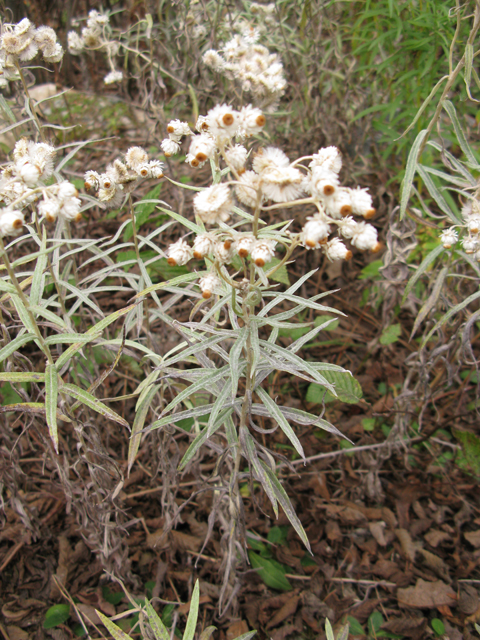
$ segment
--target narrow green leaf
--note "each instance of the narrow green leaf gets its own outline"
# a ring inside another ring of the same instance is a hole
[[[163,182],[159,182],[155,187],[146,194],[144,198],[135,205],[135,214],[136,228],[139,229],[148,219],[154,211],[157,204],[160,203],[164,204],[163,202],[157,199],[163,186]],[[123,241],[126,242],[132,237],[133,233],[132,223],[130,221],[124,231]]]
[[[68,331],[71,329],[59,315],[44,307],[39,305],[30,304],[30,309],[35,317],[40,316],[53,324],[58,327],[63,331]]]
[[[193,281],[202,277],[207,274],[206,270],[201,272],[196,272],[183,275],[168,281],[155,284],[151,286],[136,294],[135,298],[140,298],[145,296],[152,292],[162,289],[173,287]]]
[[[405,136],[415,125],[420,118],[423,113],[441,85],[445,80],[448,80],[449,76],[443,76],[433,88],[427,98],[426,98],[417,112],[414,119],[408,127],[402,134],[400,137],[395,139],[395,141],[399,140]]]
[[[418,154],[421,146],[428,132],[425,128],[424,130],[420,131],[415,140],[410,151],[407,161],[404,178],[402,182],[401,191],[400,214],[400,219],[403,219],[410,197],[411,190],[417,167]]]
[[[194,638],[197,621],[198,617],[199,603],[199,581],[197,578],[195,585],[192,595],[189,613],[183,637],[183,640],[193,640]]]
[[[6,381],[15,383],[26,382],[43,382],[45,379],[45,374],[38,372],[0,372],[0,381],[2,382]]]
[[[128,428],[129,427],[128,422],[99,400],[89,393],[75,385],[67,383],[64,383],[61,387],[61,391],[66,393],[95,411],[104,416]]]
[[[428,268],[441,253],[445,250],[443,245],[439,245],[429,253],[418,267],[412,277],[407,284],[401,303],[403,305],[414,286],[423,273],[425,273]]]
[[[46,419],[50,436],[53,442],[56,453],[58,454],[58,437],[57,414],[58,390],[58,375],[57,370],[54,364],[47,364],[45,371],[45,397]]]
[[[16,294],[11,293],[11,299],[19,316],[22,323],[27,330],[32,334],[36,334],[34,325],[30,316],[21,298]]]
[[[241,635],[242,636],[238,636],[235,640],[250,640],[256,635],[257,631],[255,630],[254,630]]]
[[[417,164],[417,170],[429,192],[443,213],[455,224],[459,222],[452,210],[432,179],[430,175],[421,164]]]
[[[203,389],[210,389],[213,385],[224,377],[228,370],[228,365],[219,369],[207,370],[202,378],[185,389],[174,397],[167,407],[162,411],[161,418],[172,410],[176,406],[187,399],[195,393]]]
[[[87,343],[99,338],[101,334],[87,334],[63,333],[59,333],[48,337],[44,339],[45,343],[49,345],[63,344],[67,344],[71,343],[84,345]]]
[[[45,271],[47,263],[47,252],[46,245],[47,241],[46,226],[43,224],[42,233],[42,238],[40,250],[38,253],[38,257],[34,272],[33,277],[30,295],[30,302],[35,305],[39,304],[43,294],[45,282]]]
[[[278,506],[276,496],[269,478],[266,473],[262,464],[258,457],[256,449],[256,442],[244,427],[240,426],[240,442],[242,446],[244,456],[246,457],[255,475],[260,482],[272,505],[276,517],[278,518]]]
[[[305,458],[303,448],[298,438],[289,423],[279,409],[276,403],[262,387],[257,387],[256,392],[265,406],[269,411],[271,416],[278,424],[290,441],[303,460]]]
[[[213,405],[212,410],[210,414],[209,421],[207,427],[207,437],[210,437],[212,435],[212,431],[216,425],[217,418],[222,410],[228,399],[230,394],[230,385],[227,383],[225,383],[216,400]]]
[[[288,591],[292,590],[292,586],[285,576],[285,572],[270,560],[259,555],[253,551],[249,550],[248,553],[251,565],[254,569],[258,569],[258,575],[267,586],[278,591]]]
[[[249,328],[245,326],[240,329],[235,342],[229,353],[230,363],[231,393],[232,398],[235,398],[237,393],[239,378],[242,372],[242,368],[239,363],[244,348],[249,334]]]
[[[99,610],[95,610],[100,619],[105,627],[107,628],[108,632],[112,635],[115,640],[132,640],[131,636],[127,634],[119,627],[115,624],[106,616]]]
[[[213,634],[217,629],[215,626],[208,626],[201,634],[199,640],[210,640]],[[238,637],[237,639],[234,640],[238,640]]]
[[[192,231],[197,235],[203,233],[204,231],[200,226],[191,221],[175,212],[165,208],[161,207],[156,207],[161,211],[167,214],[178,222],[179,222],[186,227]]]
[[[423,321],[430,313],[435,306],[442,291],[446,277],[450,268],[446,265],[438,275],[435,281],[431,294],[419,310],[413,326],[410,338],[413,338],[420,325]]]
[[[141,440],[144,423],[154,397],[158,390],[160,389],[160,385],[154,385],[147,389],[143,398],[139,398],[135,412],[135,416],[129,443],[128,458],[128,463],[127,474],[129,475],[137,454]]]
[[[328,618],[325,619],[325,624],[326,640],[335,640],[333,629],[330,622]]]
[[[458,119],[454,105],[450,100],[445,100],[443,107],[448,114],[453,124],[457,139],[460,146],[468,161],[474,168],[478,168],[478,163],[468,143],[465,135]]]
[[[421,347],[423,349],[430,339],[435,332],[440,328],[452,317],[472,302],[480,297],[480,291],[476,292],[451,309],[438,321],[432,329],[427,335],[424,340]]]
[[[5,280],[0,278],[0,291],[10,293],[15,293],[16,291],[16,287]]]
[[[145,609],[148,621],[151,628],[154,634],[156,640],[171,640],[170,634],[148,599],[145,599]]]
[[[219,416],[216,422],[210,430],[206,427],[197,435],[188,448],[178,466],[178,470],[181,471],[190,461],[201,447],[207,441],[209,437],[215,433],[218,429],[227,419],[229,415],[233,412],[233,408],[226,408]],[[211,409],[213,405],[209,405],[210,409]],[[184,413],[190,413],[189,411]]]
[[[289,497],[275,473],[263,462],[261,462],[265,472],[269,478],[276,498],[277,499],[292,525],[307,549],[311,554],[311,549],[309,541],[305,531],[292,505]]]

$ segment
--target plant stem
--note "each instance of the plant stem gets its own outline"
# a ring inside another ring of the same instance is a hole
[[[42,142],[46,143],[46,139],[43,131],[40,124],[36,110],[35,104],[30,95],[27,84],[24,77],[23,72],[18,60],[15,61],[15,62],[22,84],[28,103],[29,108],[31,112],[37,128],[39,134]]]

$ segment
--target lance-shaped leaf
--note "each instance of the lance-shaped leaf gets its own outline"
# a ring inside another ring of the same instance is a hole
[[[212,410],[210,414],[209,421],[207,427],[207,434],[209,438],[212,434],[212,431],[215,426],[217,418],[224,407],[229,397],[230,387],[226,382],[213,405]]]
[[[197,621],[198,617],[199,603],[199,580],[197,579],[192,595],[189,613],[183,637],[183,640],[193,640],[194,638]]]
[[[311,553],[311,550],[309,541],[305,531],[297,515],[285,490],[274,472],[263,462],[261,462],[265,472],[269,478],[275,494],[276,498],[287,516],[292,525],[309,552]]]
[[[130,474],[131,469],[135,460],[141,440],[144,423],[154,397],[157,392],[160,388],[160,385],[154,385],[147,389],[143,397],[140,397],[136,405],[134,422],[132,427],[132,431],[129,444],[128,459],[128,469],[127,473]]]
[[[259,387],[256,392],[269,412],[271,417],[277,422],[282,430],[288,438],[303,460],[305,458],[303,448],[298,438],[289,423],[276,404],[265,390]]]
[[[12,294],[16,292],[16,290],[15,286],[5,280],[0,278],[0,291]]]
[[[291,591],[292,587],[285,575],[285,570],[281,565],[250,550],[248,554],[250,562],[253,568],[258,570],[258,574],[265,584],[271,588],[281,591]]]
[[[263,340],[258,341],[262,347],[273,352],[282,359],[284,359],[296,366],[297,369],[305,372],[318,382],[326,387],[336,396],[336,393],[333,385],[313,367],[309,363],[290,351],[278,345],[272,344]]]
[[[250,640],[258,633],[256,632],[258,631],[254,630],[241,635],[234,640]]]
[[[429,253],[418,267],[413,276],[412,276],[407,284],[401,303],[403,305],[414,286],[423,273],[425,273],[428,268],[443,251],[446,251],[442,245],[439,245]]]
[[[145,599],[145,612],[147,616],[148,622],[154,634],[156,640],[171,640],[170,634],[148,599]]]
[[[39,305],[30,304],[30,309],[32,313],[36,316],[40,316],[44,318],[55,326],[59,327],[63,331],[68,331],[69,327],[62,318],[60,318],[57,314],[46,308]]]
[[[435,306],[442,291],[446,277],[450,268],[446,265],[440,272],[437,277],[430,295],[426,301],[419,310],[412,329],[410,340],[414,336],[423,320],[427,317]]]
[[[153,285],[136,294],[135,298],[143,297],[154,291],[171,287],[174,287],[180,284],[191,282],[204,276],[208,272],[196,272],[182,275],[167,281],[156,284]]]
[[[331,318],[318,326],[313,328],[312,330],[300,337],[291,344],[287,349],[293,353],[297,353],[304,345],[315,337],[320,331],[324,330],[332,323],[339,320],[336,318]]]
[[[363,395],[361,386],[352,373],[345,371],[324,371],[325,377],[335,386],[336,394],[336,398],[332,396],[325,398],[325,401],[337,400],[351,404],[357,404],[361,399]],[[307,401],[320,403],[324,401],[325,389],[322,385],[311,384],[307,392]]]
[[[258,457],[256,449],[256,445],[255,441],[245,428],[246,427],[240,426],[240,442],[244,455],[247,459],[253,472],[265,491],[272,505],[275,514],[278,519],[278,505],[274,490],[270,480],[266,473],[262,464]]]
[[[45,343],[49,345],[76,343],[81,343],[83,345],[96,339],[100,337],[100,334],[86,334],[60,333],[48,337],[44,339]]]
[[[116,640],[131,640],[133,639],[99,610],[95,610],[98,616],[108,631],[113,637]]]
[[[46,409],[44,403],[15,403],[17,404],[12,404],[0,406],[0,413],[17,412],[22,412],[32,414],[37,414],[46,415]],[[62,414],[57,408],[57,419],[60,419],[66,422],[72,422],[70,418],[64,414]]]
[[[467,159],[468,163],[473,169],[478,169],[479,165],[468,143],[465,135],[458,119],[454,105],[450,100],[444,100],[443,107],[451,119],[458,142]]]
[[[456,225],[459,221],[443,196],[440,191],[435,184],[430,175],[425,169],[423,165],[417,164],[417,170],[429,192],[436,202],[438,206],[448,217]]]
[[[38,253],[38,259],[34,271],[30,296],[31,304],[35,305],[39,303],[43,295],[45,280],[45,273],[44,273],[47,263],[47,253],[46,244],[47,240],[46,227],[47,226],[43,225],[41,247]],[[50,250],[51,251],[55,250],[53,246]]]
[[[429,340],[436,331],[440,328],[452,317],[472,302],[480,297],[480,291],[477,292],[468,297],[460,303],[449,310],[435,325],[425,338],[422,344],[421,349],[423,349]]]
[[[285,294],[292,294],[300,288],[304,282],[310,278],[315,272],[316,274],[317,269],[315,269],[305,274],[297,281],[286,290]],[[264,308],[257,313],[257,317],[263,317],[275,306],[280,302],[276,297],[273,300],[266,304]],[[329,292],[326,292],[320,295],[328,295]]]
[[[173,399],[162,412],[160,418],[161,418],[172,410],[176,406],[190,397],[199,390],[205,389],[210,390],[211,387],[225,376],[228,370],[228,365],[218,370],[207,370],[201,378],[178,394]]]
[[[0,372],[0,381],[3,382],[17,383],[26,382],[43,382],[45,379],[45,374],[38,372]]]
[[[284,300],[295,303],[303,309],[308,308],[337,314],[338,315],[346,315],[338,310],[331,307],[319,304],[315,300],[320,296],[324,297],[322,293],[317,296],[312,297],[314,298],[305,299],[298,296],[277,292],[265,292],[265,296],[275,295]]]
[[[60,391],[69,395],[98,413],[128,428],[129,426],[127,421],[106,405],[89,393],[75,385],[68,383],[64,383],[61,387]]]
[[[209,431],[208,425],[197,435],[188,448],[178,466],[179,471],[183,469],[187,465],[197,452],[207,441],[227,420],[233,411],[233,408],[229,407],[221,412],[213,426]]]
[[[404,178],[402,182],[401,188],[400,219],[403,219],[410,197],[413,182],[417,168],[417,163],[419,151],[429,130],[425,129],[420,131],[415,140],[410,151],[407,161]]]
[[[308,412],[290,407],[278,406],[278,408],[287,419],[305,426],[314,425],[336,435],[349,440],[337,428],[327,421]],[[254,415],[269,416],[269,410],[263,405],[255,403],[251,405],[251,410]]]
[[[53,442],[56,453],[58,454],[58,437],[57,414],[58,386],[58,377],[57,370],[54,364],[47,364],[45,371],[45,397],[46,419],[50,436]]]
[[[224,337],[219,335],[208,338],[204,338],[192,345],[185,348],[179,353],[167,359],[162,362],[162,367],[170,366],[175,363],[186,359],[187,357],[198,354],[200,352],[205,351],[224,339]]]
[[[35,327],[33,323],[32,319],[25,306],[21,298],[16,294],[11,294],[11,298],[13,303],[22,323],[27,330],[31,333],[36,335]]]
[[[230,362],[231,395],[233,400],[236,396],[238,387],[238,383],[243,367],[243,360],[240,366],[240,359],[249,334],[249,328],[245,326],[240,329],[234,345],[230,350],[229,356]]]

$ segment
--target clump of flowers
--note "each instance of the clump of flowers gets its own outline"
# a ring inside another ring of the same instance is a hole
[[[116,58],[120,48],[119,42],[112,37],[112,32],[109,24],[110,20],[108,14],[102,13],[95,10],[91,10],[88,15],[86,26],[82,29],[80,35],[75,31],[68,32],[68,50],[73,55],[79,55],[85,51],[103,51],[106,55],[110,71],[104,78],[104,83],[107,85],[120,82],[123,78],[123,72],[117,69]]]
[[[192,246],[182,237],[167,249],[168,262],[172,265],[184,265],[192,259],[205,259],[209,272],[198,281],[204,299],[225,291],[224,285],[248,289],[249,264],[256,272],[260,283],[266,286],[270,275],[291,256],[294,248],[301,245],[308,250],[321,250],[329,261],[348,260],[353,256],[345,241],[358,250],[376,252],[380,247],[376,228],[365,222],[376,213],[367,189],[343,187],[339,178],[342,162],[339,150],[333,146],[321,149],[315,154],[292,162],[281,149],[269,145],[250,155],[244,144],[252,135],[260,132],[266,120],[262,111],[249,105],[238,111],[226,104],[216,106],[198,120],[195,134],[186,123],[174,119],[167,126],[168,137],[161,144],[167,156],[179,151],[184,137],[191,139],[185,161],[193,167],[201,167],[209,158],[218,173],[214,183],[196,194],[193,200],[193,210],[198,223],[209,228],[196,235]],[[300,206],[315,205],[316,213],[308,217],[301,231],[295,234],[288,230],[289,223],[281,230],[263,227],[262,212],[278,208]],[[226,268],[231,265],[238,269],[239,264],[243,265],[243,282],[236,282]],[[283,245],[283,258],[272,264],[278,245]],[[242,221],[240,206],[251,210]],[[229,174],[229,180],[221,181],[219,176]],[[335,229],[339,235],[331,237]],[[271,270],[264,273],[270,264]]]
[[[474,254],[475,259],[480,262],[480,202],[475,198],[467,200],[461,211],[462,216],[464,221],[464,225],[456,225],[443,230],[440,236],[440,240],[445,249],[451,249],[456,245],[459,239],[459,233],[458,228],[462,233],[461,244],[463,249],[466,254]]]
[[[138,184],[139,180],[149,178],[160,179],[163,175],[163,163],[157,160],[150,160],[146,151],[140,147],[130,147],[126,153],[123,161],[118,159],[106,168],[105,172],[100,174],[93,170],[88,170],[85,174],[85,187],[87,191],[92,190],[97,193],[97,197],[109,208],[115,208],[119,207],[125,196],[131,193]]]
[[[64,52],[62,46],[58,43],[55,31],[51,28],[46,26],[36,27],[27,17],[16,24],[4,23],[1,28],[0,45],[0,87],[6,87],[9,81],[18,80],[20,63],[32,61],[40,52],[46,62],[58,63],[62,60]]]
[[[77,221],[81,219],[81,201],[74,185],[66,180],[46,186],[45,182],[53,175],[56,152],[54,147],[46,143],[37,143],[22,137],[16,144],[13,151],[13,161],[4,166],[0,175],[0,201],[4,206],[0,210],[0,236],[18,235],[21,231],[24,221],[24,209],[30,205],[35,205],[38,218],[52,222],[59,218],[69,221]]]
[[[259,29],[248,28],[241,34],[237,34],[222,46],[220,50],[210,49],[203,54],[203,62],[213,70],[239,83],[242,90],[251,93],[256,102],[273,103],[283,95],[286,87],[283,65],[278,55],[272,53],[264,46],[258,43],[260,35]]]

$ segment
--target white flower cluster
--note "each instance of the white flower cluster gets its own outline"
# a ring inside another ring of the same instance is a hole
[[[271,53],[265,46],[258,44],[259,29],[248,29],[242,34],[237,34],[218,51],[211,49],[205,52],[203,56],[203,62],[209,67],[230,79],[236,80],[240,85],[243,91],[250,92],[257,100],[266,98],[270,101],[275,101],[283,95],[286,87],[283,65],[278,55]]]
[[[17,63],[31,61],[41,52],[45,61],[54,63],[62,61],[64,52],[62,47],[57,41],[56,33],[52,28],[45,26],[37,28],[25,17],[18,24],[11,24],[7,23],[2,25],[0,41],[0,87],[6,87],[9,81],[19,79]]]
[[[79,55],[86,50],[101,50],[106,53],[108,62],[111,70],[104,78],[104,83],[108,85],[120,82],[123,78],[123,74],[121,70],[116,69],[115,60],[120,47],[119,43],[115,40],[110,38],[109,15],[93,10],[88,13],[87,26],[83,28],[80,35],[74,31],[68,32],[68,50],[73,55]]]
[[[237,173],[243,173],[247,157],[247,150],[241,145],[232,143],[234,138],[243,139],[248,138],[260,132],[265,124],[266,119],[261,110],[250,105],[244,107],[239,111],[234,110],[230,105],[218,105],[209,111],[207,116],[200,116],[196,124],[196,129],[199,133],[195,135],[187,124],[178,120],[173,120],[168,124],[167,131],[169,137],[163,140],[161,144],[162,149],[167,157],[180,152],[180,143],[183,136],[193,136],[190,145],[185,161],[193,167],[202,167],[208,159],[213,157],[220,152],[225,154],[230,167]]]
[[[461,241],[462,247],[466,254],[475,254],[475,259],[480,262],[480,202],[475,199],[469,199],[463,207],[461,212],[465,225],[457,225],[465,230]],[[458,242],[459,236],[458,232],[454,226],[446,229],[440,234],[440,239],[445,249],[451,249]]]
[[[149,160],[147,152],[142,147],[130,147],[126,153],[124,162],[118,159],[111,165],[107,166],[106,171],[101,174],[93,170],[85,172],[85,189],[97,192],[97,197],[109,208],[118,208],[121,204],[124,196],[132,192],[137,185],[139,180],[145,178],[151,178],[158,179],[163,177],[163,163],[157,160]]]
[[[45,181],[49,179],[53,173],[56,151],[54,147],[45,143],[36,143],[23,138],[15,144],[13,152],[13,162],[6,165],[1,172],[0,183],[0,201],[6,206],[0,210],[0,236],[15,235],[20,232],[24,223],[24,215],[22,211],[27,205],[38,203],[37,210],[40,217],[53,222],[58,216],[66,220],[78,221],[81,217],[80,212],[81,203],[74,185],[67,181],[56,183],[46,186]]]

